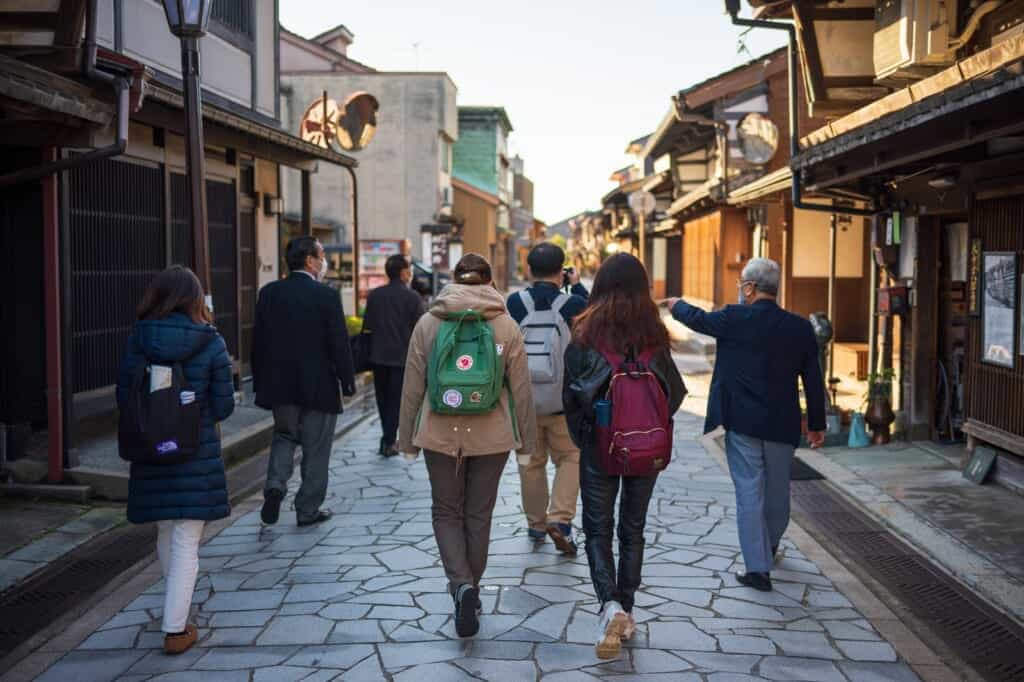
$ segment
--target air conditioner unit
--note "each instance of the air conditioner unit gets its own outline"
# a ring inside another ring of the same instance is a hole
[[[952,64],[955,59],[955,50],[950,48],[950,39],[954,36],[957,13],[957,0],[876,0],[876,28],[873,44],[873,56],[876,78],[880,81],[915,80],[929,76],[939,69]]]

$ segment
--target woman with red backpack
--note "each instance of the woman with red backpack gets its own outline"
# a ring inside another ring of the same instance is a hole
[[[596,643],[597,657],[607,659],[617,657],[623,640],[630,640],[636,625],[631,615],[635,593],[641,582],[646,515],[658,474],[670,461],[672,445],[672,417],[686,395],[686,387],[671,356],[669,335],[651,295],[646,269],[638,259],[628,254],[614,254],[598,271],[587,309],[574,320],[573,341],[566,351],[564,394],[565,412],[571,436],[580,450],[580,487],[583,511],[582,522],[591,577],[601,607],[599,633]],[[615,502],[621,491],[618,534],[619,563],[617,572],[612,549]]]

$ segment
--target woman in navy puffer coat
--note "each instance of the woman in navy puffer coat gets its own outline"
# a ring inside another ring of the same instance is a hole
[[[146,291],[118,373],[117,398],[120,407],[127,403],[134,373],[141,364],[169,365],[181,362],[184,377],[201,406],[201,445],[195,457],[183,463],[166,465],[135,463],[131,464],[127,516],[132,523],[158,522],[158,554],[167,584],[162,628],[167,653],[182,653],[196,642],[196,627],[187,622],[198,569],[198,549],[205,522],[229,516],[230,511],[217,422],[227,418],[235,408],[231,364],[223,338],[211,324],[199,281],[191,270],[175,265],[156,276]]]

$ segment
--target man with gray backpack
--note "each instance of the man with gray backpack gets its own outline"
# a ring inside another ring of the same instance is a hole
[[[537,416],[538,449],[531,455],[519,457],[523,509],[527,517],[529,537],[539,543],[548,535],[561,552],[574,555],[577,551],[572,530],[579,490],[579,451],[571,440],[564,414],[562,395],[565,351],[571,341],[572,319],[586,308],[588,293],[574,270],[564,269],[565,253],[557,244],[546,242],[533,247],[527,258],[532,284],[529,288],[511,295],[507,303],[508,311],[523,331]],[[547,466],[549,457],[556,467],[553,486],[549,493]]]

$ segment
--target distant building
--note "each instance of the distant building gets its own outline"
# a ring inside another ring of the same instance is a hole
[[[467,253],[472,242],[482,254],[489,259],[495,272],[495,280],[502,288],[507,287],[509,279],[509,252],[514,249],[510,221],[513,187],[512,163],[508,156],[508,138],[513,129],[505,110],[500,107],[472,107],[460,106],[458,110],[459,138],[455,145],[453,171],[455,178],[472,187],[496,198],[498,203],[494,208],[493,235],[485,223],[465,220],[463,232]],[[454,209],[457,218],[461,217],[458,203]]]
[[[363,91],[373,95],[380,103],[376,136],[366,148],[352,153],[360,161],[357,169],[361,242],[394,240],[406,242],[413,257],[429,261],[429,254],[422,253],[421,226],[435,222],[454,202],[451,184],[452,147],[459,135],[456,105],[457,86],[445,72],[380,72],[347,56],[354,36],[345,26],[339,26],[309,40],[282,28],[280,37],[282,104],[282,122],[288,131],[297,135],[305,110],[325,92],[341,106],[350,95]],[[351,247],[352,189],[348,174],[341,169],[325,168],[311,178],[313,232],[325,243]],[[291,171],[283,175],[283,192],[285,199],[285,236],[299,232],[301,173]]]

